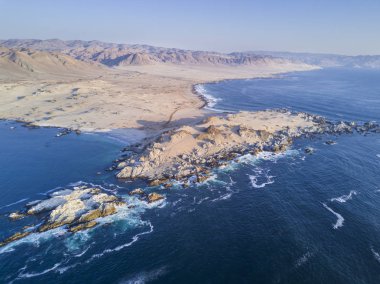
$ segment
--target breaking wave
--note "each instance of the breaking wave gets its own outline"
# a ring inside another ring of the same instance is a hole
[[[139,240],[140,236],[152,233],[154,229],[153,225],[149,222],[146,222],[147,225],[149,225],[150,229],[141,233],[139,233],[132,237],[132,240],[129,242],[118,246],[112,249],[107,249],[100,253],[92,255],[87,261],[86,259],[86,263],[88,263],[92,261],[105,255],[113,252],[119,251],[127,247],[131,246],[131,245]]]
[[[27,265],[20,269],[20,273],[18,275],[15,280],[37,277],[50,272],[54,273],[58,273],[62,274],[71,269],[80,265],[87,264],[95,260],[100,258],[105,255],[114,252],[119,251],[134,244],[134,243],[138,241],[141,236],[147,234],[152,233],[154,228],[150,222],[141,222],[145,225],[149,225],[149,230],[139,233],[133,236],[131,241],[111,249],[106,249],[99,253],[94,254],[86,260],[74,263],[74,264],[67,265],[72,259],[76,258],[80,258],[88,252],[91,247],[91,245],[84,249],[84,250],[77,254],[72,255],[64,254],[65,256],[61,262],[55,264],[51,267],[43,270],[39,272],[34,271],[32,272],[23,272],[27,269]]]
[[[274,182],[274,176],[270,175],[269,174],[269,169],[266,170],[266,169],[257,168],[252,171],[254,171],[254,175],[248,175],[252,187],[255,188],[263,188],[267,185],[275,183]]]
[[[371,251],[373,254],[376,260],[380,263],[380,254],[379,253],[375,251],[373,247],[371,247]]]
[[[48,273],[57,269],[61,264],[62,263],[56,263],[53,267],[46,269],[40,272],[34,272],[20,273],[16,279],[30,278],[40,276],[44,274]]]
[[[337,229],[343,226],[344,220],[343,216],[336,212],[325,204],[326,203],[322,203],[325,208],[337,217],[337,221],[336,222],[333,226],[334,229]]]
[[[206,101],[206,106],[205,108],[210,110],[223,112],[223,110],[220,110],[213,107],[222,99],[218,98],[217,98],[208,93],[204,86],[199,84],[194,87],[195,92],[205,101]]]
[[[291,149],[280,153],[275,153],[267,151],[264,151],[257,154],[258,155],[247,154],[240,157],[236,160],[240,163],[255,165],[259,160],[270,161],[275,163],[280,159],[286,157],[294,157],[300,154],[298,150]]]
[[[353,190],[352,189],[348,195],[343,195],[339,197],[330,199],[331,202],[337,201],[336,202],[344,203],[348,201],[349,200],[351,200],[353,195],[357,195],[357,192]]]

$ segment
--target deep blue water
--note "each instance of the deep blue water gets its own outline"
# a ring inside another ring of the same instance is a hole
[[[335,137],[322,136],[313,140],[299,139],[285,155],[265,155],[258,158],[246,157],[226,170],[216,170],[214,179],[203,185],[165,190],[160,190],[167,196],[167,201],[159,206],[148,207],[137,203],[135,208],[112,217],[104,224],[88,231],[71,235],[59,229],[53,232],[28,237],[22,242],[0,249],[0,282],[31,283],[234,283],[380,283],[380,135],[371,134],[366,136],[355,134]],[[43,193],[58,187],[81,181],[95,183],[124,196],[135,184],[118,182],[106,169],[118,155],[124,143],[98,135],[71,135],[55,138],[56,129],[27,129],[11,122],[1,122],[0,130],[0,214],[21,209],[27,201],[43,198]],[[205,86],[206,92],[220,99],[213,108],[233,110],[253,110],[282,107],[321,114],[335,120],[380,121],[380,71],[326,69],[302,73],[293,73],[272,79],[226,81]],[[3,238],[20,229],[28,220],[15,223],[0,217],[0,233]],[[315,148],[314,155],[305,155],[302,150],[307,145]],[[328,138],[337,141],[336,146],[323,144]],[[28,199],[11,206],[3,207],[24,199]]]
[[[265,79],[229,80],[207,85],[205,90],[209,93],[221,99],[217,104],[216,108],[226,110],[258,110],[270,108],[284,108],[312,113],[319,114],[332,119],[341,120],[345,119],[352,120],[380,120],[379,102],[380,86],[379,82],[380,78],[380,73],[378,70],[354,69],[336,69],[332,68],[308,72],[297,72],[284,75],[280,75],[275,78]]]

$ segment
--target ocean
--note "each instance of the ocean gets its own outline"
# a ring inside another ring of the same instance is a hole
[[[135,141],[136,133],[122,135],[90,134],[54,136],[59,130],[55,128],[28,129],[15,122],[3,121],[0,126],[0,235],[2,239],[18,231],[27,224],[41,222],[36,218],[12,222],[5,217],[7,213],[23,209],[26,202],[45,198],[46,194],[55,190],[82,184],[93,184],[124,197],[134,207],[103,219],[100,226],[72,235],[61,228],[33,235],[0,248],[0,283],[298,283],[380,283],[380,134],[361,135],[355,134],[336,136],[323,135],[312,139],[298,139],[287,152],[280,154],[262,153],[257,157],[245,156],[225,169],[215,169],[212,179],[205,183],[184,188],[159,189],[149,188],[141,181],[127,183],[116,180],[113,172],[107,171],[126,143]],[[313,71],[289,73],[266,79],[232,80],[198,86],[210,103],[208,107],[218,112],[283,108],[323,115],[331,120],[368,121],[380,121],[380,71],[373,70],[332,68]],[[131,200],[127,192],[138,186],[143,186],[147,192],[158,191],[167,197],[164,203],[149,205]],[[314,154],[304,154],[304,147],[314,147]],[[327,145],[327,140],[333,140],[337,144]]]

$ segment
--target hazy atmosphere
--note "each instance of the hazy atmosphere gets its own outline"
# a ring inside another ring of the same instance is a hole
[[[56,1],[40,0],[31,1],[23,0],[0,0],[1,15],[0,20],[0,39],[18,38],[98,40],[119,43],[135,43],[188,49],[220,51],[224,52],[258,50],[332,53],[352,55],[380,53],[380,39],[378,35],[380,24],[380,1],[338,0],[334,1],[326,0],[297,0],[285,1],[279,0],[257,1],[232,0],[202,1],[147,0],[143,1],[131,0],[88,1],[60,0]]]

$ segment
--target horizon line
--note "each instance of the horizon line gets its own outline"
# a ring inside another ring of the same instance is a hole
[[[282,53],[310,55],[340,56],[345,57],[349,57],[380,56],[380,54],[358,54],[352,55],[340,53],[330,52],[317,52],[303,51],[273,50],[266,50],[262,49],[256,50],[248,50],[225,52],[210,50],[192,49],[177,47],[173,47],[163,46],[145,43],[129,43],[121,42],[107,41],[96,39],[87,40],[79,39],[71,39],[49,38],[44,39],[36,38],[15,38],[1,39],[0,37],[0,41],[21,40],[31,40],[46,41],[55,40],[65,42],[75,41],[88,42],[98,42],[108,44],[124,45],[128,45],[132,46],[134,45],[147,46],[157,48],[171,49],[200,52],[208,52],[224,54],[241,53],[264,53],[262,52],[269,53]]]

